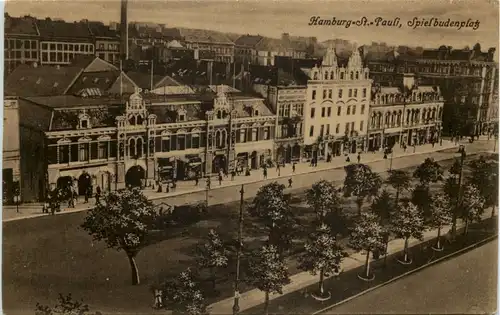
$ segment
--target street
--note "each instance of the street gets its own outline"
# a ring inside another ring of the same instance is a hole
[[[497,307],[497,259],[498,239],[467,253],[425,269],[361,296],[321,314],[449,314],[493,314]]]

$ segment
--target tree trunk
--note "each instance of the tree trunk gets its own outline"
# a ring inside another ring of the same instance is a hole
[[[128,255],[127,254],[130,265],[132,274],[132,285],[136,285],[140,284],[140,281],[138,269],[133,255]]]
[[[357,207],[358,211],[358,216],[361,216],[362,207],[363,203],[363,198],[359,198],[359,196],[356,200]]]
[[[367,251],[365,265],[365,275],[367,279],[369,278],[370,274],[370,262],[369,258],[370,252],[368,249]]]
[[[385,242],[385,247],[384,260],[384,264],[383,262],[384,267],[385,267],[387,263],[388,247],[389,241],[389,237],[386,237]]]
[[[324,270],[322,269],[321,268],[320,273],[319,290],[320,296],[323,297],[324,295]]]
[[[438,230],[437,234],[437,238],[436,249],[441,249],[441,241],[440,243],[441,235],[441,227],[439,227]]]
[[[264,311],[264,315],[268,315],[269,313],[269,309],[268,311],[269,305],[269,293],[267,290],[265,293],[265,300]]]
[[[467,235],[468,231],[469,224],[469,220],[467,219],[465,219],[465,224],[464,231],[463,235]]]
[[[398,187],[396,190],[395,201],[395,205],[393,206],[397,207],[399,199],[400,192],[400,188]]]
[[[492,206],[491,218],[493,218],[495,215],[495,205]]]
[[[212,280],[211,278],[212,282],[212,287],[215,292],[216,282],[216,271],[214,267],[211,267],[210,269]]]
[[[404,262],[408,262],[408,242],[409,238],[407,237],[405,238],[404,249]]]

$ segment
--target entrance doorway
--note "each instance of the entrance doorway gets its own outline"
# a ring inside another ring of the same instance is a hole
[[[145,171],[141,166],[137,165],[136,166],[132,166],[127,172],[125,178],[125,182],[127,187],[132,187],[130,188],[138,187],[142,187],[143,185],[143,181],[145,178]]]
[[[220,172],[225,170],[226,168],[227,160],[225,156],[223,155],[216,155],[214,158],[212,167],[212,171],[216,173],[220,173]]]
[[[78,194],[81,195],[85,195],[88,190],[91,186],[92,184],[90,175],[88,173],[84,173],[79,177],[78,182]]]
[[[255,151],[253,151],[251,155],[251,167],[252,169],[256,169],[258,168],[257,161],[258,163],[257,158],[257,152]]]

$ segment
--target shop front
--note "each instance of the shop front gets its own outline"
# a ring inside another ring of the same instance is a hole
[[[174,170],[175,162],[173,158],[158,158],[157,163],[158,161],[158,181],[161,183],[167,183],[172,182],[175,176],[174,175]]]

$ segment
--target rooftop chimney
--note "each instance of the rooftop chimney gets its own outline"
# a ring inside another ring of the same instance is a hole
[[[127,10],[128,0],[121,0],[121,11],[120,30],[120,34],[121,44],[120,51],[122,60],[126,60],[129,59],[128,56],[129,49],[128,48],[128,29]]]

